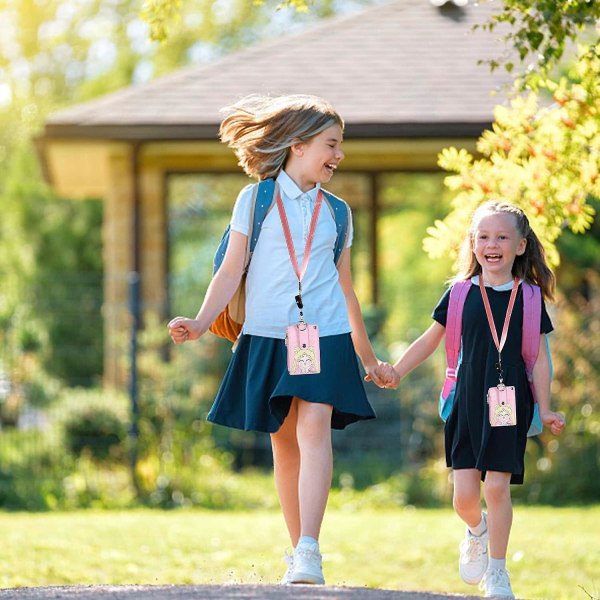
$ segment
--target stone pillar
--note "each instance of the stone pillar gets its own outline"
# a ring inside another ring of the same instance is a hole
[[[167,281],[168,266],[167,262],[168,226],[166,214],[166,204],[165,173],[163,168],[154,161],[144,160],[143,151],[140,162],[139,186],[141,213],[140,257],[142,279],[142,311],[149,324],[166,318],[168,286]]]
[[[132,155],[132,148],[126,144],[114,144],[108,154],[108,169],[110,180],[105,200],[103,227],[104,291],[103,317],[104,321],[104,385],[122,387],[128,382],[127,355],[130,321],[128,306],[128,289],[127,280],[128,274],[133,267],[133,239],[134,189]]]

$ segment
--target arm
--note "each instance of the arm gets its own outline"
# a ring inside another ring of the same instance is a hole
[[[373,380],[378,386],[383,387],[387,381],[382,380],[379,371],[380,368],[383,364],[376,357],[367,334],[359,303],[353,287],[351,271],[351,253],[350,248],[345,248],[338,268],[340,284],[346,300],[348,310],[349,320],[352,331],[351,335],[354,347],[360,359],[367,374],[367,378]]]
[[[435,320],[430,327],[416,340],[410,345],[400,358],[393,366],[397,376],[398,381],[427,359],[436,349],[444,336],[445,332],[445,328]]]
[[[549,359],[547,352],[546,340],[544,333],[540,337],[540,346],[537,360],[533,369],[533,383],[536,399],[538,403],[540,413],[540,417],[544,425],[549,427],[554,435],[559,435],[562,431],[565,425],[564,417],[550,410],[550,387],[551,381]]]
[[[203,303],[195,319],[176,317],[168,323],[169,334],[175,343],[179,344],[189,340],[194,340],[199,338],[207,331],[209,326],[222,311],[228,303],[238,286],[243,273],[247,243],[247,236],[235,231],[231,231],[229,241],[223,262],[208,287]]]

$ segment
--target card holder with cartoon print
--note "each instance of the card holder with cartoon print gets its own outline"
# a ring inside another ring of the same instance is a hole
[[[286,328],[287,363],[290,375],[297,375],[316,374],[320,373],[320,356],[319,333],[318,325],[310,324],[300,322]]]
[[[510,426],[514,426],[517,424],[515,387],[502,384],[499,385],[488,389],[487,397],[489,412],[489,419],[491,427]]]

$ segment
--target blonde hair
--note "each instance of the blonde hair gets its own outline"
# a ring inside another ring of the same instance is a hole
[[[512,215],[515,220],[515,227],[519,235],[526,240],[526,247],[523,254],[516,256],[512,269],[512,275],[540,287],[544,299],[553,300],[556,282],[554,274],[547,265],[544,248],[530,225],[527,217],[522,209],[509,203],[498,201],[489,201],[479,206],[474,212],[468,232],[464,239],[459,258],[459,273],[454,281],[468,279],[481,273],[481,266],[477,261],[473,249],[474,236],[481,220],[486,215],[499,213]]]
[[[271,177],[276,177],[285,164],[291,146],[300,142],[305,142],[335,124],[344,129],[344,121],[328,102],[319,97],[307,95],[291,95],[274,97],[257,95],[250,95],[236,103],[223,109],[227,114],[221,124],[219,133],[221,141],[233,149],[239,160],[239,164],[249,176],[262,180]]]

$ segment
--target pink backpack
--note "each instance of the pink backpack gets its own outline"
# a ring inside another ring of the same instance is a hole
[[[440,395],[439,406],[439,412],[442,419],[446,421],[451,412],[454,400],[456,381],[461,359],[462,315],[465,301],[472,284],[470,280],[466,280],[455,283],[450,292],[445,335],[445,343],[447,366],[444,384]],[[530,386],[535,400],[535,391],[533,385],[533,370],[539,352],[541,313],[542,308],[541,289],[537,286],[523,282],[523,312],[522,353]],[[535,402],[533,419],[527,436],[537,436],[543,429],[538,406]],[[552,375],[552,364],[550,358],[549,348],[547,346],[551,373]]]

